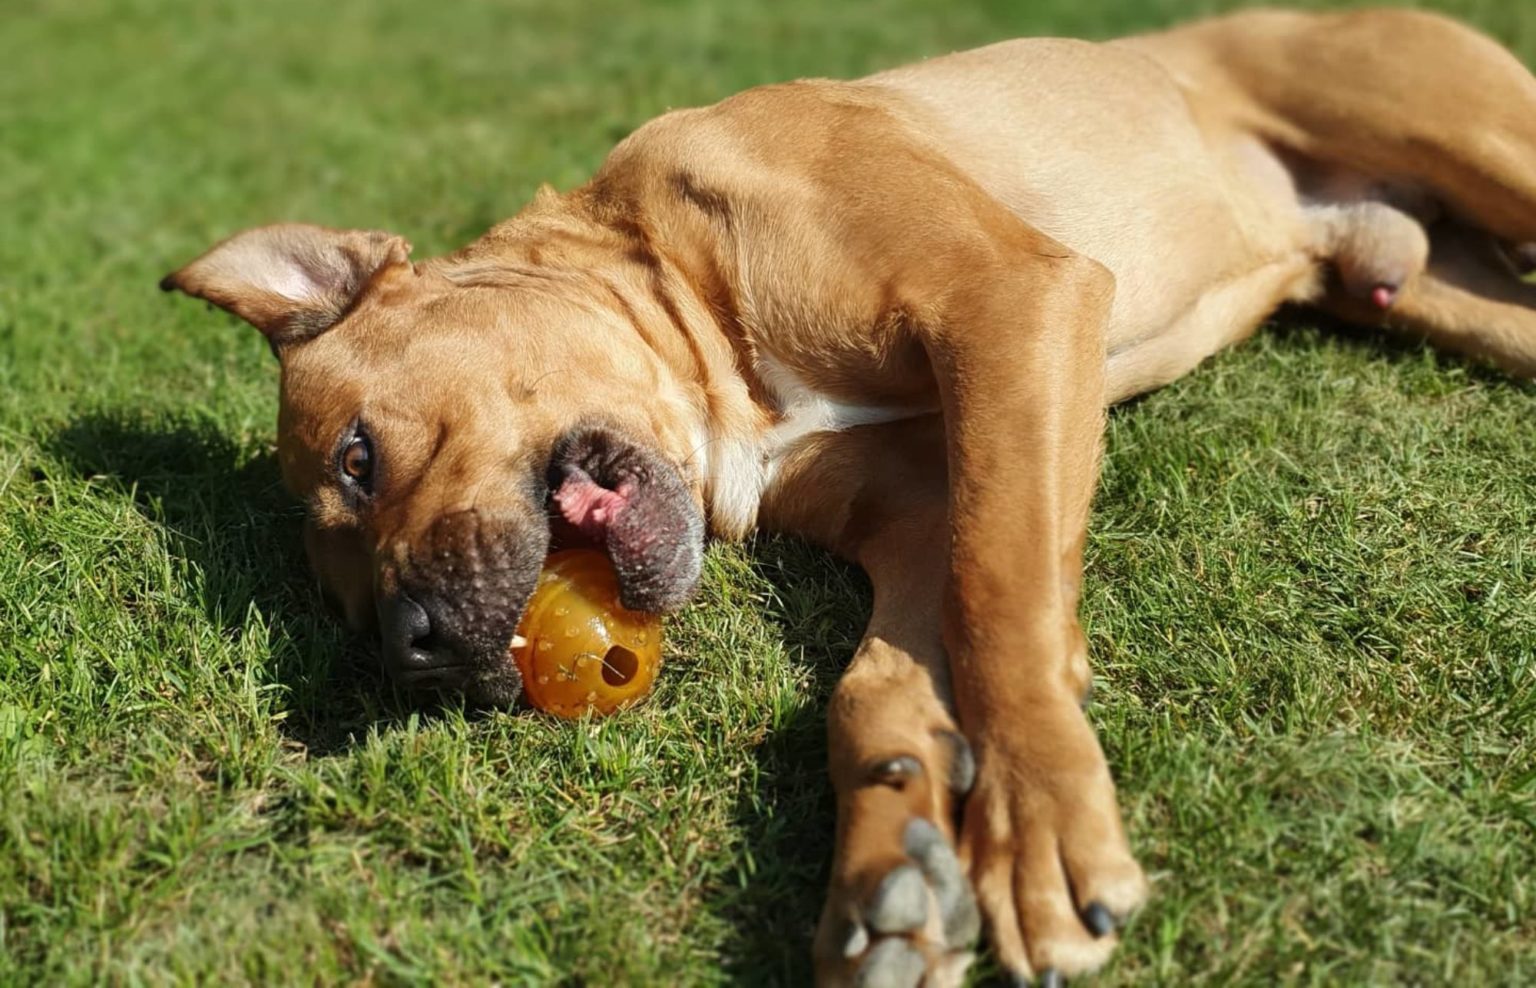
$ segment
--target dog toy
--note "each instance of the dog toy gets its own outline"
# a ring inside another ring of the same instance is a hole
[[[576,718],[587,711],[606,715],[638,701],[650,691],[661,664],[661,617],[625,609],[619,604],[617,577],[609,560],[600,551],[577,549],[553,553],[547,560],[517,631],[512,654],[523,678],[524,695],[535,708],[563,717]]]

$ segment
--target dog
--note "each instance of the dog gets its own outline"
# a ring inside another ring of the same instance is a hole
[[[1345,321],[1412,334],[1526,377],[1536,371],[1536,289],[1519,278],[1536,253],[1536,79],[1496,42],[1440,15],[1384,10],[1335,14],[1246,12],[1118,41],[1015,40],[850,81],[808,80],[751,89],[708,108],[668,112],[620,142],[588,184],[564,195],[543,187],[525,210],[452,255],[413,263],[399,235],[278,224],[234,235],[162,282],[228,310],[262,331],[282,366],[278,456],[287,486],[307,505],[306,548],[322,586],[353,625],[379,629],[384,665],[399,683],[510,705],[521,687],[507,648],[552,543],[601,545],[617,568],[625,607],[662,612],[684,605],[698,578],[705,537],[736,538],[758,527],[811,538],[863,566],[875,589],[869,629],[828,705],[830,772],[838,807],[832,878],[812,951],[821,983],[878,986],[958,983],[983,924],[998,963],[1015,978],[1049,984],[1102,966],[1149,887],[1126,839],[1107,762],[1083,709],[1091,678],[1078,607],[1084,541],[1107,406],[1168,383],[1252,332],[1281,304],[1310,305]]]

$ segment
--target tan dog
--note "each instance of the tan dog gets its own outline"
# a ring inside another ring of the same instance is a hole
[[[615,560],[628,606],[678,607],[696,582],[704,533],[737,538],[756,524],[816,539],[865,566],[876,588],[871,625],[829,708],[831,772],[839,806],[833,879],[814,950],[825,983],[954,984],[983,918],[998,959],[1014,975],[1052,981],[1102,965],[1147,886],[1123,835],[1109,770],[1081,707],[1091,677],[1077,615],[1081,558],[1106,406],[1179,377],[1287,302],[1314,303],[1344,317],[1411,331],[1526,375],[1536,371],[1536,295],[1511,264],[1536,242],[1536,80],[1496,43],[1436,15],[1383,11],[1337,16],[1250,12],[1118,43],[1018,40],[848,82],[806,81],[754,89],[709,108],[667,113],[619,144],[592,182],[564,196],[545,189],[525,211],[452,256],[412,264],[400,237],[299,226],[257,228],[220,244],[164,282],[229,309],[265,333],[283,366],[279,453],[286,482],[309,505],[308,548],[324,585],[358,626],[379,621],[386,665],[400,682],[463,690],[479,701],[511,703],[520,687],[506,647],[552,537],[594,540]]]

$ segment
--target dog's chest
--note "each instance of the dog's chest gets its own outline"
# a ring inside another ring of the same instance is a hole
[[[923,414],[933,409],[849,403],[826,395],[772,355],[760,353],[754,363],[760,381],[773,399],[777,418],[753,439],[718,437],[709,445],[712,452],[709,465],[711,514],[715,528],[723,535],[741,535],[754,524],[763,495],[773,483],[781,465],[801,442],[812,435],[895,421]]]
[[[780,418],[764,435],[760,451],[763,461],[771,467],[783,459],[802,439],[819,432],[838,431],[857,426],[893,421],[919,414],[919,410],[876,405],[854,404],[834,399],[819,391],[791,369],[770,355],[760,354],[755,364],[760,378],[774,398]]]

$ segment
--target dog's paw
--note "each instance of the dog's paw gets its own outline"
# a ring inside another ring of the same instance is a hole
[[[849,984],[863,988],[914,988],[919,985],[944,986],[959,984],[972,958],[971,949],[981,926],[976,903],[951,843],[930,821],[915,817],[908,822],[902,839],[906,859],[894,865],[863,895],[829,909],[817,938],[823,984]]]
[[[980,913],[949,835],[954,805],[974,781],[974,763],[969,746],[959,734],[946,730],[933,733],[935,742],[922,756],[910,754],[879,760],[867,766],[865,784],[846,794],[834,877],[816,938],[815,955],[819,983],[867,988],[937,988],[960,984],[972,958],[972,947],[980,929]]]
[[[1033,709],[1024,726],[978,748],[978,777],[965,808],[958,847],[988,927],[989,941],[999,963],[1019,982],[1060,985],[1064,978],[1092,972],[1108,961],[1118,941],[1117,928],[1147,897],[1147,883],[1126,841],[1109,772],[1097,740],[1078,706],[1065,697]]]

